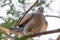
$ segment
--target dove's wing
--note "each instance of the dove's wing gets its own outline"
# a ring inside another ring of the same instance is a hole
[[[21,21],[19,25],[23,24],[29,20],[31,20],[31,18],[32,18],[34,14],[33,13],[31,14],[26,14],[25,16]]]

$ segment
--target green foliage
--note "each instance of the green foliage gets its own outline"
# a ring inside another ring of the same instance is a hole
[[[16,24],[18,20],[13,20],[12,17],[10,17],[6,19],[6,18],[4,19],[4,17],[0,16],[1,19],[3,19],[5,22],[1,24],[0,24],[0,26],[11,28],[10,27],[14,27],[14,25],[16,25]],[[7,10],[7,16],[8,14],[11,14],[12,16],[19,17],[20,15],[19,15],[20,12],[15,10],[15,6],[13,4],[10,5],[10,9],[9,10]],[[12,3],[12,2],[11,2]]]
[[[45,4],[45,1],[40,1],[42,2],[38,2],[36,6],[42,6],[40,5]]]
[[[17,25],[15,24],[19,21],[17,20],[15,20],[10,17],[8,18],[7,18],[5,22],[0,24],[0,26],[7,27],[13,27],[15,25]]]
[[[20,37],[16,36],[15,40],[25,40],[29,38],[32,38],[34,36],[31,34],[27,35],[26,35],[19,38]]]
[[[8,27],[9,28],[14,27],[14,24],[15,26],[18,21],[19,20],[17,20],[9,20],[5,22],[0,24],[0,26],[4,27]]]
[[[1,3],[2,1],[1,6],[2,7],[3,7],[7,5],[10,5],[12,1],[10,0],[0,0]],[[5,2],[10,1],[7,3]]]
[[[24,4],[25,0],[18,0],[18,2]]]
[[[10,14],[14,16],[14,15],[19,14],[19,12],[15,10],[15,8],[13,4],[11,5],[10,6],[10,10],[7,11],[7,15]]]
[[[0,16],[1,19],[5,21],[4,17]]]
[[[0,40],[2,39],[2,34],[0,34]]]

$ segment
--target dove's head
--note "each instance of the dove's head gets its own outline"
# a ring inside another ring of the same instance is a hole
[[[38,8],[37,12],[38,10],[38,13],[40,13],[44,12],[44,8],[43,7],[39,7],[41,8]]]

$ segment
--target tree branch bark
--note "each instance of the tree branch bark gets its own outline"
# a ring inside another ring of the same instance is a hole
[[[53,30],[44,32],[40,32],[33,34],[26,35],[19,38],[19,40],[22,39],[20,40],[25,39],[23,40],[34,37],[41,35],[39,36],[49,34],[56,33],[60,32],[60,29],[56,29],[58,30]],[[13,31],[7,28],[0,27],[0,34],[7,33],[5,32],[9,33],[8,32],[10,33],[15,33],[16,35],[20,35],[18,34],[22,32],[18,32],[14,30]],[[7,30],[6,31],[6,29],[7,29]],[[14,32],[14,31],[15,31],[16,32]]]
[[[53,17],[60,18],[59,16],[49,15],[45,15],[45,17]]]
[[[60,29],[56,29],[58,30],[54,30],[43,32],[41,32],[33,34],[23,36],[18,39],[21,40],[25,40],[29,38],[35,37],[41,35],[39,36],[44,35],[54,33],[60,32]]]
[[[36,0],[36,2],[25,12],[24,13],[24,14],[22,18],[19,18],[19,22],[14,26],[15,28],[18,24],[19,26],[19,24],[26,14],[36,5],[37,2],[38,4],[38,0]]]

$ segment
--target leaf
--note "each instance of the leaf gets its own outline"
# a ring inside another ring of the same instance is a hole
[[[36,4],[38,5],[35,6],[39,6],[46,3],[45,2],[45,1],[42,1]]]
[[[5,21],[4,17],[2,16],[0,16],[1,19]]]
[[[24,4],[25,0],[18,0],[18,2]]]
[[[0,34],[0,40],[2,39],[2,34]]]
[[[16,36],[15,40],[25,40],[29,38],[32,38],[34,36],[31,34],[27,35],[25,35],[20,37],[20,38]]]

